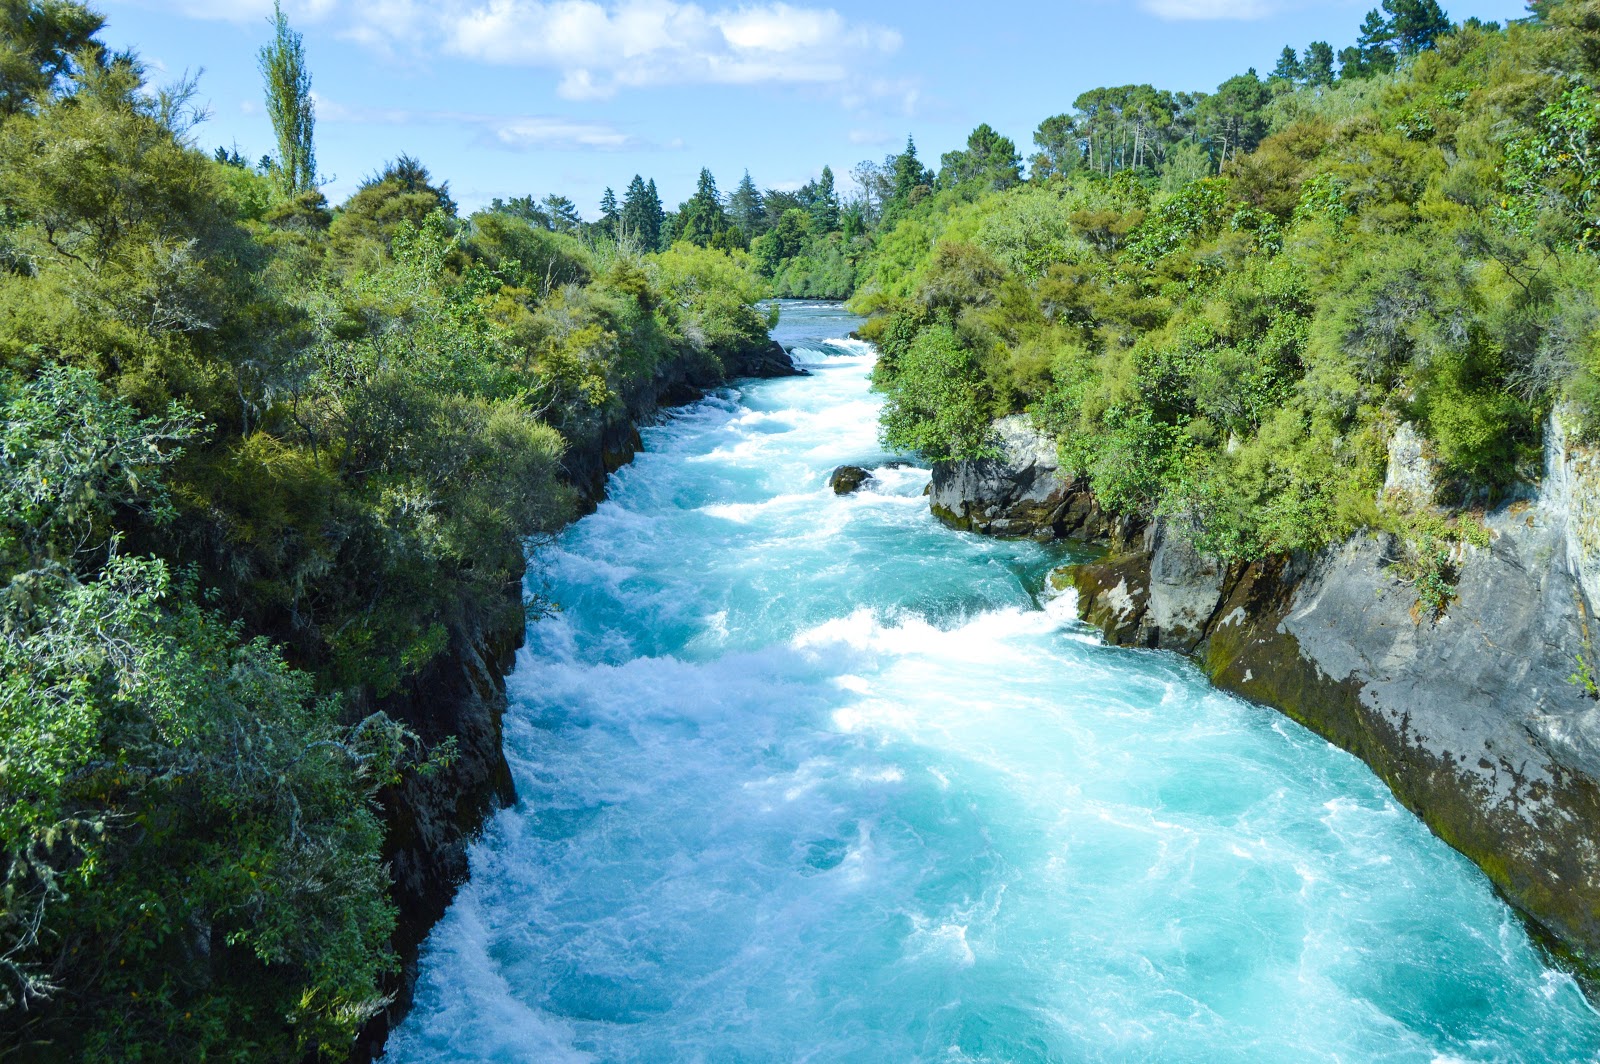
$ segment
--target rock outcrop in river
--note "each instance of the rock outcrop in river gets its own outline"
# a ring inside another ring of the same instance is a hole
[[[1076,589],[1080,615],[1116,645],[1166,648],[1192,655],[1216,685],[1276,708],[1363,759],[1439,836],[1476,862],[1503,893],[1594,985],[1600,954],[1600,702],[1595,701],[1590,619],[1600,591],[1600,457],[1574,444],[1556,418],[1547,431],[1546,470],[1541,492],[1487,514],[1488,546],[1458,546],[1456,595],[1437,619],[1418,607],[1416,588],[1398,574],[1402,545],[1387,533],[1362,534],[1313,556],[1289,556],[1232,567],[1200,555],[1168,521],[1114,523],[1102,515],[1081,485],[1062,483],[1044,453],[1044,442],[1008,418],[1004,459],[954,463],[935,469],[934,512],[948,522],[987,533],[1075,535],[1109,545],[1110,556],[1056,573],[1057,586]],[[1424,445],[1404,430],[1392,441],[1389,490],[1419,497],[1430,494]],[[1067,514],[1095,515],[1091,521],[1063,520]]]
[[[935,463],[930,498],[931,511],[942,521],[953,528],[1000,536],[1093,539],[1112,535],[1116,522],[1103,512],[1083,484],[1062,480],[1055,441],[1037,431],[1025,415],[1016,415],[998,420],[992,429],[998,457]]]

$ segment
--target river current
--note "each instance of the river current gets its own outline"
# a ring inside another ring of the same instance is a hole
[[[1071,558],[1061,549],[946,531],[927,512],[925,469],[896,465],[878,443],[869,346],[843,338],[858,322],[832,305],[787,303],[775,334],[813,375],[733,386],[644,430],[645,452],[611,478],[608,501],[535,556],[529,582],[563,609],[533,625],[512,677],[505,738],[520,801],[493,818],[471,853],[471,878],[425,946],[415,1008],[390,1040],[389,1062],[1136,1061],[1573,1061],[1598,1059],[1600,1022],[1569,977],[1551,968],[1482,875],[1399,806],[1367,767],[1276,713],[1212,690],[1189,662],[1165,653],[1108,648],[1044,590],[1047,570]],[[824,480],[845,462],[876,468],[860,494],[836,498]]]

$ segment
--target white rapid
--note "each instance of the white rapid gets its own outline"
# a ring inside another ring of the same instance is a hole
[[[646,453],[612,478],[609,500],[535,560],[532,580],[565,609],[532,627],[512,680],[506,741],[521,800],[494,818],[472,853],[472,876],[426,946],[415,1008],[391,1040],[390,1062],[1103,1061],[1571,1061],[1596,1059],[1600,1024],[1568,977],[1551,969],[1481,875],[1396,804],[1366,767],[1273,712],[1210,690],[1190,664],[1167,654],[1109,649],[1040,591],[1061,550],[957,534],[934,523],[922,494],[928,472],[889,464],[877,442],[870,348],[842,338],[855,321],[828,305],[786,304],[778,335],[814,375],[733,387],[646,430]],[[824,478],[844,461],[878,468],[862,494],[835,498]]]

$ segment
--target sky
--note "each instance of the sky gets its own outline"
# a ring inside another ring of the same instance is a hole
[[[1080,92],[1099,86],[1146,82],[1172,90],[1207,90],[1247,68],[1270,72],[1282,47],[1326,39],[1336,50],[1352,42],[1370,0],[1061,0],[1023,3],[872,0],[842,5],[741,0],[284,0],[284,10],[303,37],[317,105],[316,150],[325,193],[335,204],[402,152],[419,158],[467,211],[498,196],[567,194],[590,219],[606,186],[620,194],[635,173],[654,178],[669,208],[689,196],[702,165],[729,191],[747,169],[760,188],[795,189],[830,164],[841,179],[862,159],[882,160],[912,137],[930,166],[983,121],[1013,139],[1026,158],[1039,120],[1067,110]],[[253,160],[274,146],[255,57],[270,35],[271,0],[99,0],[106,43],[139,52],[157,84],[195,73],[210,116],[193,134],[202,146],[235,146]],[[1509,20],[1526,14],[1521,0],[1442,0],[1453,19]]]

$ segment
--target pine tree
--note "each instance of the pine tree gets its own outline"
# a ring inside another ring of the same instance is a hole
[[[811,216],[819,232],[826,233],[836,231],[839,226],[840,205],[836,190],[834,174],[831,167],[824,165],[814,191],[814,197],[810,207]]]
[[[905,151],[895,158],[893,200],[902,203],[909,199],[915,187],[931,185],[931,177],[918,158],[913,138],[909,136]]]
[[[609,186],[604,189],[600,202],[600,225],[605,232],[612,235],[616,234],[619,211],[617,200],[614,192]]]
[[[1286,45],[1281,52],[1277,65],[1271,76],[1291,83],[1296,82],[1305,77],[1305,71],[1294,48]]]
[[[314,189],[316,181],[313,139],[314,105],[311,95],[311,77],[305,61],[302,36],[291,29],[279,3],[275,3],[273,42],[259,51],[259,65],[265,84],[267,109],[277,140],[278,154],[273,170],[281,193],[287,198]]]
[[[1358,33],[1357,46],[1360,55],[1362,76],[1390,71],[1394,68],[1396,56],[1392,46],[1394,36],[1391,26],[1378,9],[1371,9],[1365,17]]]
[[[660,248],[667,234],[666,215],[656,185],[652,177],[646,184],[644,205],[647,228],[640,234],[646,246],[652,248]]]
[[[698,179],[696,193],[680,207],[677,238],[705,247],[713,246],[719,237],[728,230],[729,225],[714,178],[709,169],[702,168]]]
[[[733,224],[742,230],[748,239],[753,239],[766,230],[766,212],[763,198],[746,169],[737,189],[728,197],[728,213]]]
[[[1307,83],[1316,86],[1332,84],[1334,77],[1334,53],[1330,45],[1322,40],[1311,43],[1305,50],[1302,67],[1303,75]]]
[[[1383,9],[1391,15],[1388,27],[1395,48],[1401,56],[1412,56],[1433,47],[1435,39],[1451,30],[1450,20],[1435,0],[1383,0]]]

